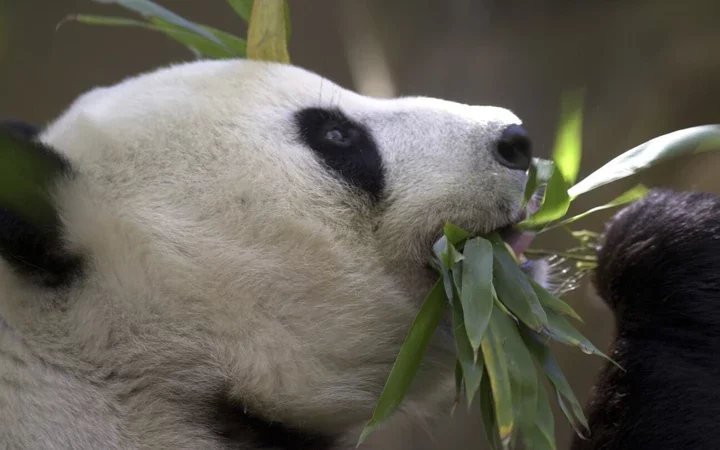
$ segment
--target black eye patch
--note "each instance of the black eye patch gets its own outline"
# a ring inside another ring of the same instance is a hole
[[[295,116],[301,139],[321,160],[326,166],[337,174],[347,183],[360,189],[368,194],[373,202],[377,202],[382,196],[385,184],[382,160],[375,142],[368,130],[363,126],[350,120],[342,113],[336,109],[308,108],[298,112]]]

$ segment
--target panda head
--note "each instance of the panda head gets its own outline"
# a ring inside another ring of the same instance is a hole
[[[375,99],[358,95],[299,68],[247,60],[180,64],[85,93],[58,119],[36,135],[27,130],[12,135],[53,173],[46,187],[52,220],[38,223],[23,216],[22,204],[0,210],[0,316],[10,329],[70,373],[91,366],[96,381],[128,410],[150,442],[182,438],[192,424],[211,423],[218,404],[235,404],[263,419],[332,434],[368,419],[415,313],[437,275],[427,266],[431,248],[447,221],[481,234],[517,222],[530,158],[530,141],[517,116],[502,108],[473,106],[426,98]],[[450,374],[455,360],[448,328],[437,334],[403,410],[423,409]],[[148,410],[165,419],[162,426],[141,425]]]

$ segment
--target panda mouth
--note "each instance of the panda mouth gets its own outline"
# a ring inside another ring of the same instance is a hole
[[[522,221],[527,217],[537,212],[540,208],[544,193],[542,188],[532,196],[525,207],[521,210],[514,222],[497,230],[500,236],[512,249],[519,259],[521,258],[532,242],[536,233],[521,230],[516,225]]]
[[[528,202],[526,206],[520,210],[514,219],[508,223],[490,231],[492,233],[497,233],[504,242],[512,249],[516,256],[521,262],[525,260],[524,253],[528,250],[536,235],[534,232],[520,229],[517,225],[528,217],[539,210],[543,196],[543,192],[539,189]],[[442,234],[441,230],[437,238],[439,239]]]
[[[534,233],[526,232],[516,228],[514,224],[503,227],[497,231],[500,236],[506,244],[511,247],[514,253],[519,257],[521,257],[529,247],[535,237]]]

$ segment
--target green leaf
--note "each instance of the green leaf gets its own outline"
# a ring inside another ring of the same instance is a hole
[[[581,406],[571,388],[563,373],[552,354],[549,347],[545,342],[543,336],[534,332],[526,327],[521,326],[520,331],[525,344],[557,391],[560,405],[569,421],[580,436],[586,435],[575,426],[577,420],[582,426],[586,432],[589,428]],[[562,400],[563,397],[570,403],[571,409],[568,409]]]
[[[481,409],[481,413],[485,434],[492,450],[499,450],[503,447],[497,430],[497,422],[495,416],[495,407],[493,403],[492,392],[488,375],[484,376],[481,383],[480,393]]]
[[[228,2],[233,9],[245,22],[249,22],[250,20],[253,2],[253,0],[228,0]]]
[[[84,24],[110,26],[127,26],[144,28],[159,31],[163,31],[156,27],[152,26],[145,22],[137,20],[118,17],[103,16],[78,14],[76,15],[69,15],[64,18],[61,24],[66,21],[76,21]]]
[[[224,56],[213,56],[208,52],[209,44],[214,45],[214,43],[210,42],[195,35],[188,36],[181,28],[160,19],[152,18],[149,20],[154,24],[163,28],[168,35],[189,46],[193,46],[206,56],[220,58]],[[225,46],[219,49],[225,52],[226,57],[246,57],[247,45],[245,40],[226,32],[210,27],[203,25],[199,25],[204,29],[216,36]],[[218,46],[215,46],[212,52],[217,53]]]
[[[260,2],[254,2],[248,32],[248,50],[247,54],[250,59],[269,61],[284,63],[290,63],[287,47],[287,39],[288,31],[286,25],[286,18],[288,14],[288,10],[284,0],[264,0]]]
[[[528,429],[522,430],[523,438],[523,443],[526,449],[539,450],[553,450],[557,449],[554,431],[554,419],[546,390],[542,384],[538,379],[538,388],[536,416],[536,420],[532,427]]]
[[[720,125],[706,125],[676,131],[653,139],[634,148],[620,155],[609,162],[572,187],[569,191],[570,197],[574,199],[580,195],[601,186],[632,175],[642,170],[680,156],[720,149]]]
[[[536,419],[538,382],[533,358],[526,347],[519,332],[516,321],[508,315],[497,311],[493,316],[499,316],[493,319],[498,334],[503,340],[503,347],[508,363],[508,371],[512,395],[514,415],[520,429],[530,429],[534,424]]]
[[[527,179],[524,193],[522,206],[524,207],[530,200],[536,191],[539,186],[537,176],[537,166],[533,163],[530,167],[528,171]]]
[[[289,6],[289,2],[285,0],[284,5],[285,26],[286,36],[286,41],[290,41],[292,29],[291,22],[291,16]]]
[[[473,398],[480,386],[484,369],[484,363],[482,358],[477,358],[473,348],[470,343],[466,329],[466,321],[463,316],[463,307],[459,301],[452,302],[453,317],[453,330],[456,346],[457,357],[462,369],[468,408],[472,405]]]
[[[593,208],[585,212],[552,225],[545,230],[547,230],[566,225],[581,219],[590,214],[615,207],[634,202],[641,199],[647,195],[649,191],[644,185],[639,184],[604,205]]]
[[[502,320],[501,314],[492,314],[486,335],[481,344],[482,353],[484,358],[486,372],[489,378],[492,395],[496,425],[501,444],[505,447],[509,444],[515,427],[515,423],[507,355],[503,347],[504,337],[501,333],[502,325],[497,323]]]
[[[464,254],[458,251],[452,243],[446,241],[446,246],[447,250],[443,255],[443,262],[446,268],[451,269],[458,263],[464,260],[465,258]]]
[[[527,277],[522,271],[506,247],[504,242],[495,234],[488,236],[492,243],[494,253],[493,276],[493,285],[502,304],[515,316],[533,330],[540,331],[547,327],[547,317],[534,290],[530,284]]]
[[[584,353],[597,355],[607,360],[622,369],[617,363],[602,352],[578,331],[563,317],[553,310],[547,310],[548,324],[547,334],[554,339],[564,344],[580,348]]]
[[[559,390],[556,387],[556,399],[558,404],[566,417],[569,421],[573,429],[577,435],[584,439],[585,439],[589,431],[589,427],[582,431],[572,419],[575,413],[573,409],[569,408]]]
[[[448,222],[443,228],[444,234],[450,243],[457,245],[468,239],[470,235],[467,231]]]
[[[541,228],[545,225],[564,216],[567,212],[569,208],[571,200],[568,194],[568,185],[564,179],[560,171],[556,169],[552,173],[546,187],[542,205],[536,213],[519,223],[518,226],[522,229],[532,229]]]
[[[110,4],[117,4],[135,12],[147,18],[157,18],[183,28],[189,32],[197,34],[219,45],[224,47],[223,43],[211,33],[194,23],[171,11],[149,0],[93,0],[99,3]]]
[[[463,259],[463,255],[451,244],[444,235],[433,245],[433,252],[438,263],[436,268],[440,271],[442,276],[441,280],[443,284],[447,298],[454,301],[455,297],[455,289],[452,284],[456,276],[451,275],[451,270],[459,261]],[[458,269],[452,272],[455,274],[460,272]]]
[[[462,286],[460,290],[460,297],[468,337],[473,350],[477,353],[489,322],[493,306],[493,290],[492,286],[493,272],[493,246],[489,241],[478,237],[467,241],[464,247],[462,269]]]
[[[215,36],[232,52],[234,56],[243,58],[246,56],[247,48],[247,44],[246,40],[221,30],[207,26],[201,24],[201,27],[212,33]]]
[[[456,292],[462,289],[462,267],[458,263],[451,272],[452,279],[456,290]],[[453,301],[460,301],[459,296],[457,298],[453,298]],[[447,273],[444,274],[447,275]]]
[[[56,209],[51,200],[49,191],[53,184],[63,172],[63,168],[61,160],[54,157],[37,143],[28,141],[3,129],[0,133],[0,207],[14,212],[31,224],[40,228],[51,227],[57,220]]]
[[[424,354],[434,333],[445,313],[448,301],[442,282],[438,280],[429,293],[419,311],[414,319],[407,336],[400,350],[375,409],[372,417],[363,430],[359,439],[358,446],[383,423],[397,408],[401,403],[409,387],[419,368]]]
[[[561,113],[560,126],[557,133],[552,159],[556,167],[562,175],[567,185],[572,185],[576,180],[579,172],[582,152],[582,126],[584,91],[581,90],[564,93],[561,100]]]
[[[555,164],[552,160],[548,160],[537,158],[533,158],[533,165],[535,166],[537,174],[536,175],[538,185],[542,185],[547,184],[552,174],[555,169]]]
[[[528,277],[529,282],[536,294],[542,306],[546,311],[549,310],[554,311],[558,313],[567,315],[583,323],[583,321],[573,308],[565,302],[556,297],[549,292],[532,279]]]
[[[229,3],[238,15],[246,22],[250,22],[253,0],[228,0]],[[291,36],[292,27],[291,26],[291,18],[289,4],[286,0],[284,6],[286,40],[289,41]]]
[[[523,205],[526,205],[539,188],[547,184],[554,170],[554,164],[552,161],[538,158],[533,158],[531,166],[528,175],[528,180],[526,183]]]
[[[239,56],[243,56],[244,52],[244,42],[238,38],[234,38],[242,42],[233,43],[229,45],[231,39],[227,38],[226,46],[219,45],[199,35],[184,30],[183,28],[172,25],[159,19],[151,18],[152,23],[143,22],[137,20],[114,17],[86,15],[73,15],[68,17],[64,20],[70,20],[89,25],[116,26],[123,26],[134,27],[162,33],[174,40],[194,50],[198,53],[206,57],[218,59]],[[214,30],[218,35],[223,32],[218,30]],[[232,52],[237,50],[237,54]],[[243,53],[239,53],[241,49]]]
[[[451,416],[452,416],[457,405],[459,403],[462,392],[463,386],[463,372],[461,364],[459,360],[456,360],[455,375],[455,386],[456,384],[455,400],[451,412]]]
[[[583,91],[575,91],[564,94],[561,103],[561,123],[556,138],[552,157],[554,165],[554,169],[549,177],[540,209],[534,214],[523,221],[518,225],[523,229],[538,229],[555,220],[562,218],[568,211],[571,201],[567,190],[575,181],[579,172],[582,150],[582,125]],[[526,186],[525,195],[528,199],[529,186]],[[545,163],[544,172],[549,171],[549,167]],[[534,183],[538,183],[536,173]]]

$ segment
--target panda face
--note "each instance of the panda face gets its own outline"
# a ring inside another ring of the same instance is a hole
[[[447,220],[477,233],[495,230],[516,221],[530,159],[530,143],[516,116],[503,108],[470,106],[430,98],[372,99],[343,89],[323,78],[295,67],[248,61],[212,61],[173,66],[86,93],[40,135],[41,141],[67,158],[76,175],[61,180],[52,194],[59,213],[64,250],[83,258],[82,273],[69,287],[52,291],[23,282],[8,266],[0,269],[0,317],[39,346],[52,335],[64,352],[114,376],[107,386],[136,417],[128,419],[155,443],[167,437],[156,428],[142,427],[148,403],[162,414],[189,408],[202,416],[219,393],[267,419],[333,432],[361,422],[369,416],[420,302],[437,277],[427,266],[431,248]],[[445,384],[455,359],[448,329],[439,331],[403,410],[424,410]],[[179,440],[189,425],[181,414],[167,425]],[[44,305],[36,297],[51,298]]]
[[[420,266],[425,277],[429,251],[447,220],[480,234],[516,221],[529,163],[530,143],[515,115],[502,108],[470,106],[430,98],[371,99],[343,89],[324,78],[297,68],[243,61],[230,64],[211,62],[176,67],[86,94],[45,136],[77,159],[92,159],[110,173],[107,177],[127,183],[117,187],[118,194],[134,190],[144,201],[154,198],[167,207],[166,194],[173,197],[172,204],[235,227],[239,217],[251,216],[253,222],[287,222],[289,217],[325,228],[337,238],[363,242],[363,247],[420,292],[426,292],[429,282],[419,283]],[[102,134],[100,142],[82,137],[84,133]],[[106,144],[108,152],[97,149]]]

